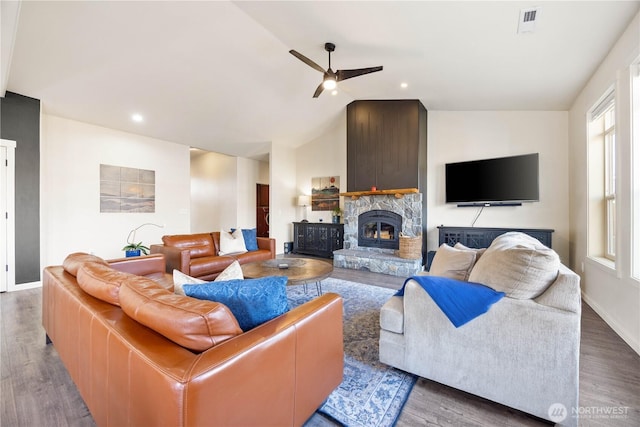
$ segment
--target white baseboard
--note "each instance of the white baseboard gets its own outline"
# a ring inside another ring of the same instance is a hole
[[[10,292],[24,290],[42,287],[42,283],[41,281],[38,281],[34,282],[24,283],[12,285],[8,290]]]
[[[609,315],[606,310],[601,307],[592,299],[586,294],[582,292],[582,297],[585,302],[608,324],[636,353],[640,355],[640,342],[632,336],[626,332],[624,328]]]

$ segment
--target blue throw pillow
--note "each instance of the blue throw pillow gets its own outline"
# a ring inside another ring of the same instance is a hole
[[[244,240],[247,251],[253,251],[258,250],[257,237],[257,232],[256,227],[252,229],[241,229],[243,236]],[[230,231],[233,233],[236,229],[231,227]]]
[[[247,251],[253,251],[258,250],[257,237],[257,232],[256,228],[252,228],[254,229],[242,229],[243,239],[244,237],[245,244]]]
[[[192,285],[185,284],[183,288],[186,296],[219,302],[227,306],[236,318],[242,330],[247,331],[288,311],[289,307],[286,292],[286,285],[288,278],[284,276],[268,276],[263,278],[214,282]]]

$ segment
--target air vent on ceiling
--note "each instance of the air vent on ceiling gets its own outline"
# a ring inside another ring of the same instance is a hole
[[[520,17],[518,25],[518,34],[533,32],[535,29],[535,23],[538,16],[538,7],[533,7],[520,10]]]

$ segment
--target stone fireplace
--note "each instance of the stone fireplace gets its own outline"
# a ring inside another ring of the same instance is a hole
[[[399,189],[397,193],[373,192],[363,192],[364,195],[352,196],[345,194],[344,209],[344,249],[334,252],[334,266],[337,267],[371,271],[372,272],[408,277],[422,270],[422,259],[408,259],[402,258],[397,255],[398,244],[400,235],[413,237],[422,235],[422,205],[422,194],[413,192],[401,192]]]

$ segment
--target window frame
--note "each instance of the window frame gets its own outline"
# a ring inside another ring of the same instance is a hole
[[[618,168],[616,156],[616,92],[614,87],[610,87],[587,113],[587,143],[589,147],[588,171],[589,193],[588,238],[588,256],[597,259],[610,261],[615,266],[616,261],[617,227],[618,219],[616,209],[617,181]]]
[[[640,56],[631,65],[630,69],[631,105],[631,155],[632,159],[631,176],[631,231],[632,235],[631,256],[631,277],[640,283]]]

